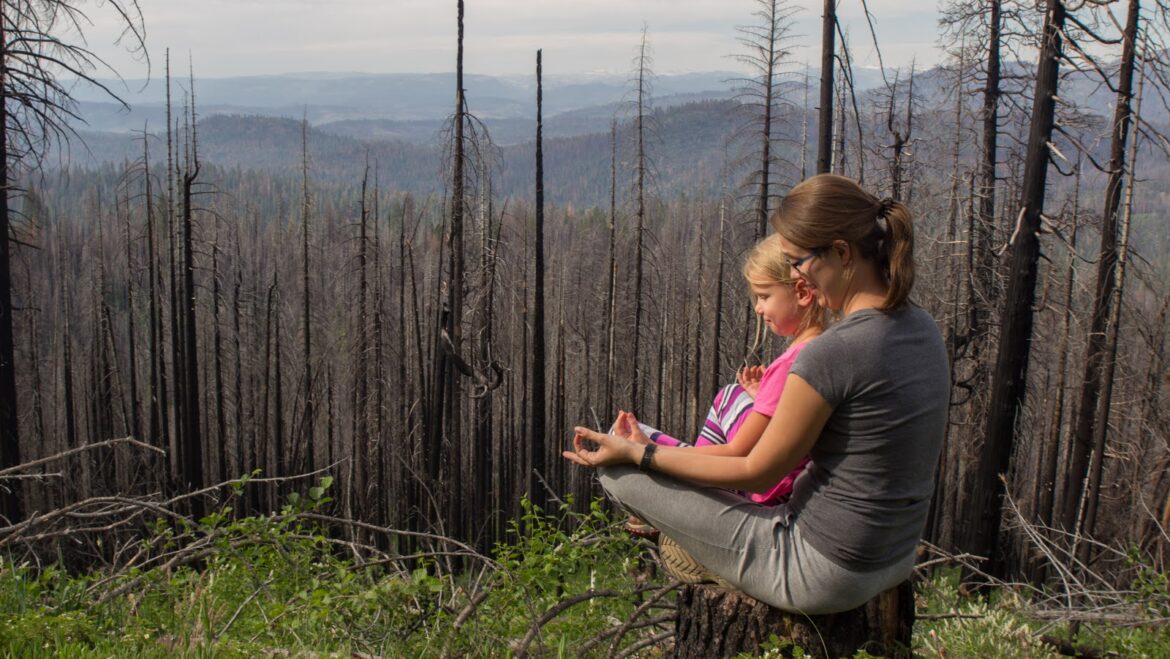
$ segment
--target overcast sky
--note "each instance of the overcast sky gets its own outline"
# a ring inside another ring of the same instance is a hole
[[[139,0],[145,21],[148,46],[156,72],[161,70],[164,49],[170,47],[173,58],[185,64],[189,52],[199,78],[298,72],[441,72],[455,69],[455,0]],[[737,69],[731,55],[742,51],[735,26],[753,23],[754,0],[467,0],[465,14],[465,71],[493,75],[531,72],[536,48],[543,48],[545,73],[627,73],[644,23],[648,28],[657,73],[669,73]],[[933,5],[917,0],[869,0],[886,66],[933,65],[940,59],[935,45],[937,12]],[[90,47],[127,78],[144,78],[146,70],[112,45],[119,32],[115,14],[99,2],[84,5],[94,24],[86,31]],[[822,0],[789,0],[794,16],[789,43],[796,63],[817,62]],[[860,64],[877,66],[872,41],[858,0],[840,0],[839,17],[849,33],[854,57]]]

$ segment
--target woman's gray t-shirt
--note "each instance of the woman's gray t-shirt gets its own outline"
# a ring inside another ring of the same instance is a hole
[[[933,490],[935,469],[945,432],[950,386],[948,359],[938,327],[927,311],[911,305],[890,313],[870,309],[854,312],[807,344],[789,371],[808,382],[834,409],[812,451],[806,474],[797,480],[789,505],[805,537],[820,552],[843,567],[860,572],[890,566],[913,552],[926,522]]]

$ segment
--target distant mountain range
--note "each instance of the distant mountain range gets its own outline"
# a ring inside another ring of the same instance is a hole
[[[442,128],[453,104],[453,74],[292,74],[195,80],[201,156],[205,163],[223,167],[265,171],[282,176],[299,176],[302,116],[310,122],[309,147],[315,179],[349,183],[360,179],[366,158],[378,163],[385,186],[423,193],[442,187]],[[739,102],[734,74],[720,72],[655,76],[652,91],[653,134],[650,149],[658,193],[704,194],[718,192],[724,168],[744,152],[732,143],[749,110]],[[629,162],[630,81],[621,75],[546,76],[544,95],[546,178],[550,200],[581,205],[601,204],[608,198],[610,122],[619,120],[618,161]],[[141,132],[159,135],[165,125],[165,85],[157,80],[103,83],[121,91],[130,109],[116,105],[97,87],[77,85],[74,92],[86,123],[75,126],[85,140],[49,164],[85,167],[136,159],[142,154]],[[469,108],[486,126],[501,155],[496,172],[498,194],[530,194],[536,86],[533,76],[472,76],[464,78]],[[946,100],[954,87],[952,75],[940,69],[917,72],[914,82],[919,128],[914,138],[921,141],[950,120],[954,101]],[[808,92],[801,76],[786,77],[783,94],[789,108],[775,147],[788,163],[798,162],[805,103],[814,122],[817,79],[810,75]],[[1075,71],[1062,81],[1061,98],[1077,105],[1091,125],[1106,125],[1113,99],[1107,88]],[[875,122],[888,100],[879,70],[855,71],[859,107]],[[171,93],[178,116],[189,94],[189,81],[175,80]],[[1166,122],[1165,109],[1152,105],[1147,121]],[[875,140],[886,128],[873,124],[865,129]],[[977,110],[978,97],[971,96],[969,117]],[[154,159],[162,156],[161,144],[151,146]],[[1025,79],[1020,84],[1018,92],[1031,93]],[[906,80],[901,80],[898,94],[905,94]],[[1030,107],[1028,99],[1016,99],[1021,106]]]
[[[200,117],[227,114],[306,119],[317,127],[335,124],[339,134],[428,142],[454,105],[454,74],[295,74],[195,80],[196,109]],[[561,134],[583,134],[607,128],[613,113],[631,99],[631,82],[626,75],[599,75],[544,76],[544,114],[551,131]],[[99,81],[129,105],[128,109],[117,104],[100,87],[80,83],[73,89],[89,132],[141,132],[145,125],[156,127],[165,124],[165,82],[157,78],[149,80]],[[531,122],[522,137],[507,121],[535,118],[535,77],[467,75],[464,82],[469,110],[491,125],[498,126],[497,143],[507,144],[532,137]],[[655,107],[664,108],[694,101],[732,98],[742,85],[732,72],[706,72],[653,76],[649,92]],[[182,106],[191,86],[185,78],[172,81],[172,99],[176,109]],[[881,84],[880,74],[876,69],[857,72],[858,84],[863,88]],[[796,84],[802,74],[790,74],[788,84]]]

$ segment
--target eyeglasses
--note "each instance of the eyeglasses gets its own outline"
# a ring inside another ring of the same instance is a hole
[[[811,259],[821,255],[828,249],[828,246],[823,246],[814,248],[806,255],[797,259],[787,258],[788,265],[793,269],[803,276],[807,276],[807,273],[801,270],[800,266]]]

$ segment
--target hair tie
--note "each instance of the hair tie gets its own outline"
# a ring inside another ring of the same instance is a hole
[[[894,206],[897,202],[893,198],[887,197],[880,200],[877,217],[882,219],[886,219],[890,212],[893,210]]]

